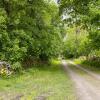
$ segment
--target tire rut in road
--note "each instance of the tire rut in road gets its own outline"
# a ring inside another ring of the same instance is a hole
[[[78,65],[71,61],[69,61],[69,63],[80,69],[88,74],[96,79],[100,81],[100,75],[92,72],[92,71],[89,70],[84,68],[79,65]]]
[[[81,76],[90,83],[96,88],[99,90],[100,90],[100,74],[97,74],[89,70],[84,68],[80,65],[78,65],[71,61],[68,61],[68,63],[72,66],[70,66],[72,69],[78,73],[79,73],[80,77]],[[82,73],[84,74],[81,74]]]
[[[71,78],[75,84],[76,91],[78,100],[100,100],[100,90],[96,88],[90,83],[81,76],[79,75],[67,65],[69,64],[65,62],[67,61],[62,61],[63,66],[65,71],[67,71],[69,74]]]

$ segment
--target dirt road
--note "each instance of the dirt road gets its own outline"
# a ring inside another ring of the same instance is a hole
[[[100,100],[100,82],[99,75],[97,75],[91,72],[86,70],[87,69],[83,69],[78,66],[74,65],[73,67],[76,67],[74,68],[70,67],[71,65],[67,62],[63,60],[62,62],[65,72],[66,70],[68,74],[69,73],[70,76],[74,83],[75,89],[76,89],[75,92],[76,90],[77,100]],[[82,75],[78,72],[77,71],[77,70],[82,72]],[[85,75],[83,75],[84,72]]]

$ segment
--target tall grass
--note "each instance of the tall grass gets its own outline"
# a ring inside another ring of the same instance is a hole
[[[34,66],[28,69],[24,70],[23,71],[22,73],[18,73],[10,77],[6,78],[0,78],[0,99],[6,100],[17,99],[19,98],[21,100],[35,100],[40,98],[43,99],[43,98],[47,100],[75,100],[73,84],[69,76],[65,74],[59,61],[52,61],[52,64],[48,65]]]

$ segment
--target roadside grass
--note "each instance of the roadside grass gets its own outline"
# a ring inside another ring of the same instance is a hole
[[[52,61],[52,64],[50,65],[43,65],[35,67],[33,65],[33,67],[23,71],[24,72],[19,74],[19,73],[7,78],[4,78],[0,77],[0,100],[20,100],[18,99],[23,100],[56,100],[76,100],[74,91],[73,82],[71,81],[69,76],[65,74],[61,66],[59,61]]]
[[[75,59],[74,61],[75,63],[80,65],[85,68],[94,72],[95,73],[100,74],[100,63],[99,63],[92,61],[93,62],[81,59]]]

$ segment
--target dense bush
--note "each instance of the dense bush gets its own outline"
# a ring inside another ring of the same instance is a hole
[[[1,0],[0,3],[0,59],[6,61],[7,61],[11,64],[13,69],[17,69],[21,68],[22,64],[23,61],[31,56],[35,59],[44,60],[49,60],[50,58],[58,56],[58,55],[60,51],[61,44],[61,40],[58,33],[60,32],[59,23],[60,22],[53,19],[59,19],[58,15],[58,11],[57,7],[53,2],[49,2],[42,0],[19,0]]]

